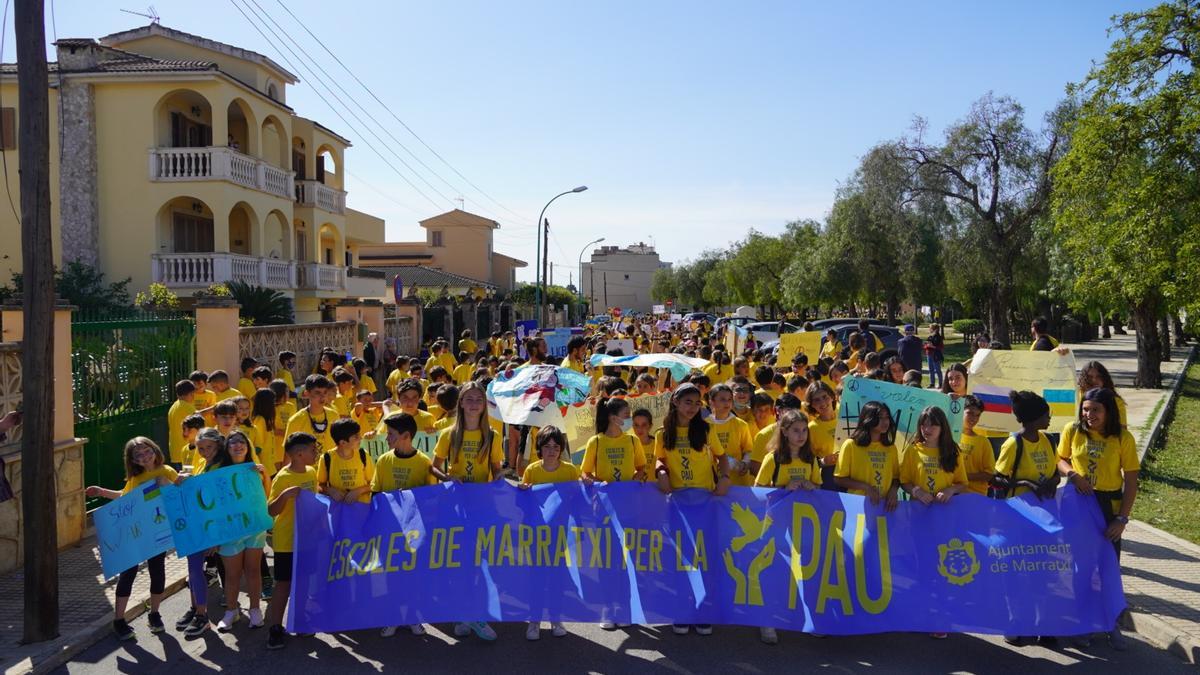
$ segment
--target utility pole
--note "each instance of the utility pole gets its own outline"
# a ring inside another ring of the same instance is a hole
[[[21,447],[22,517],[24,560],[24,592],[23,643],[39,642],[57,637],[59,630],[59,612],[56,498],[56,479],[53,453],[54,377],[53,361],[55,296],[52,261],[49,174],[48,68],[46,54],[43,0],[16,0],[14,17],[18,70],[18,157],[20,172],[21,245],[23,284],[22,406],[24,411]]]
[[[607,274],[606,270],[603,274],[604,296],[604,302],[606,310],[609,308],[607,293]]]
[[[594,299],[595,295],[594,282],[594,264],[589,262],[589,286],[588,309],[589,315],[594,315]]]
[[[548,250],[549,222],[547,217],[543,224],[544,231],[543,236],[542,273],[542,289],[541,294],[542,302],[544,303],[548,292],[548,280],[550,268],[548,258]],[[539,304],[538,311],[539,328],[545,323],[545,317],[543,313],[543,304]]]

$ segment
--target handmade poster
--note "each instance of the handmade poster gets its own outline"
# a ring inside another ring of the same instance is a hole
[[[160,489],[178,555],[185,556],[253,534],[270,529],[273,523],[267,512],[266,496],[261,479],[253,464],[245,463],[219,469],[188,478],[179,485],[169,485]]]
[[[661,315],[665,313],[666,309],[664,305],[652,305],[652,314]]]
[[[157,483],[153,480],[136,487],[129,493],[95,510],[93,516],[101,559],[102,571],[106,577],[112,577],[152,557],[170,549],[173,544],[171,527]]]
[[[619,350],[622,354],[627,356],[636,354],[636,350],[633,339],[623,338],[617,339],[609,339],[605,341],[606,352],[611,353]]]
[[[1012,413],[1009,391],[1033,391],[1044,397],[1050,405],[1051,413],[1050,431],[1057,432],[1076,417],[1077,393],[1075,362],[1073,353],[1017,351],[981,349],[975,353],[969,368],[968,391],[980,398],[985,407],[977,426],[981,429],[1004,432],[1020,431],[1020,427]]]
[[[670,370],[674,379],[679,381],[693,369],[700,369],[712,363],[705,359],[690,357],[681,354],[669,353],[656,353],[654,354],[638,354],[615,357],[604,354],[594,354],[590,360],[590,366],[595,367],[640,367],[665,368]]]
[[[892,632],[939,632],[1066,636],[1109,631],[1125,605],[1119,566],[1095,499],[1069,489],[1044,502],[1031,494],[1002,501],[971,494],[956,496],[951,505],[902,502],[892,514],[858,496],[833,492],[735,487],[723,498],[694,488],[663,496],[653,484],[625,482],[588,486],[573,481],[521,490],[505,483],[438,485],[375,495],[372,504],[340,504],[306,491],[297,497],[295,562],[287,630],[332,633],[393,625],[458,621],[546,621],[757,625],[834,635]]]
[[[945,412],[951,427],[950,431],[956,441],[961,437],[963,409],[961,400],[954,400],[948,395],[935,390],[905,386],[883,381],[857,377],[846,377],[842,383],[842,393],[835,436],[839,444],[850,436],[857,425],[860,408],[869,401],[878,401],[887,405],[897,431],[895,445],[902,450],[916,440],[915,434],[920,413],[928,406],[939,407]]]
[[[417,450],[431,459],[434,457],[434,452],[439,434],[437,433],[428,433],[424,431],[418,431],[413,440],[413,445]]]
[[[566,357],[568,352],[567,346],[572,336],[584,334],[582,328],[569,327],[571,328],[559,328],[548,331],[543,331],[542,336],[546,341],[549,355],[564,358]]]
[[[522,359],[527,359],[528,355],[524,345],[526,339],[533,336],[538,331],[538,324],[537,320],[524,320],[522,321],[517,321],[515,325],[515,338],[517,346],[518,354]]]
[[[360,449],[364,450],[372,460],[376,460],[389,450],[387,443],[385,434],[378,434],[370,438],[362,438],[360,442]]]
[[[558,425],[566,433],[572,461],[577,466],[581,464],[584,449],[588,440],[597,433],[596,426],[596,410],[598,402],[590,401],[564,407],[562,422]],[[671,392],[665,392],[660,394],[648,395],[632,395],[623,397],[629,403],[632,413],[643,408],[652,414],[652,430],[661,427],[669,407]],[[648,453],[653,449],[646,449]]]
[[[508,424],[537,426],[560,425],[562,421],[561,407],[583,401],[590,392],[591,382],[589,377],[569,368],[549,365],[530,365],[516,369],[509,379],[501,374],[487,386],[487,396],[490,415]]]
[[[808,356],[810,365],[815,365],[819,357],[820,352],[822,335],[819,331],[806,331],[802,332],[784,334],[780,336],[776,363],[778,367],[786,367],[790,368],[793,357],[799,353],[803,353]]]

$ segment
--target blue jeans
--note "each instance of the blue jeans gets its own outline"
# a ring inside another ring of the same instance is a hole
[[[929,375],[929,386],[932,388],[940,388],[943,384],[942,361],[942,355],[931,353],[927,355]]]
[[[204,564],[205,556],[204,552],[199,552],[187,556],[188,570],[188,584],[192,595],[197,607],[207,607],[207,592],[208,582],[204,572]]]

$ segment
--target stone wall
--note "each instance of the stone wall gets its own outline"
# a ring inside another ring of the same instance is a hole
[[[328,347],[342,354],[350,351],[358,355],[357,344],[357,328],[354,322],[348,321],[268,326],[239,327],[239,352],[243,357],[249,356],[271,367],[273,371],[279,368],[277,355],[281,351],[288,350],[297,354],[297,365],[293,372],[296,385],[300,385],[308,374],[314,372],[322,349]]]
[[[86,519],[83,478],[83,440],[77,440],[57,445],[54,450],[54,462],[57,479],[56,492],[57,506],[57,541],[60,548],[77,543],[82,537]],[[6,446],[0,453],[4,463],[4,474],[10,483],[15,494],[15,498],[0,504],[0,574],[19,568],[23,563],[21,504],[22,490],[20,453],[16,447]]]
[[[97,150],[94,85],[68,77],[62,79],[59,88],[62,117],[60,121],[62,155],[60,159],[60,204],[62,257],[64,262],[76,260],[92,267],[99,267],[99,241],[98,222],[99,218]]]

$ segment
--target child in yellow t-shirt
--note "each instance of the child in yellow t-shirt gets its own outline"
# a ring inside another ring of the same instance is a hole
[[[821,475],[817,457],[813,449],[807,418],[798,410],[785,410],[780,415],[754,483],[758,487],[813,490],[820,488]],[[764,641],[769,641],[768,636],[763,636]]]
[[[754,475],[750,475],[754,439],[751,435],[747,424],[733,413],[734,398],[733,389],[726,383],[722,382],[713,386],[708,393],[708,402],[712,414],[708,419],[708,424],[716,433],[726,459],[730,464],[730,476],[734,485],[749,486],[754,483]]]
[[[953,440],[948,419],[943,409],[931,406],[924,409],[918,418],[916,441],[905,451],[900,471],[900,481],[906,492],[914,499],[925,505],[948,503],[956,495],[967,490],[967,474],[960,448]]]
[[[976,433],[975,428],[983,411],[983,402],[975,396],[968,394],[960,398],[963,403],[963,429],[960,444],[968,482],[968,491],[987,497],[989,485],[995,474],[995,455],[988,437]]]
[[[351,413],[351,418],[358,422],[365,438],[376,434],[379,428],[379,424],[383,418],[383,403],[374,401],[372,393],[364,389],[357,392],[356,401]]]
[[[317,473],[312,466],[317,456],[317,439],[306,431],[288,434],[284,447],[287,462],[274,478],[268,500],[268,514],[274,518],[272,542],[274,553],[274,571],[275,589],[267,608],[268,649],[277,649],[284,646],[286,635],[281,624],[286,609],[292,576],[295,523],[295,498],[302,491],[306,490],[314,492],[318,490]]]
[[[565,434],[555,426],[545,426],[539,431],[535,442],[536,452],[539,459],[526,467],[519,488],[528,489],[535,485],[577,481],[580,477],[579,469],[569,462],[562,460],[570,452]],[[540,620],[530,620],[527,626],[526,637],[530,641],[539,639],[541,624]],[[568,633],[561,621],[551,621],[551,633],[556,637],[563,637]]]
[[[318,482],[322,492],[336,502],[370,504],[371,486],[375,468],[373,460],[360,446],[361,430],[357,422],[350,419],[340,419],[332,423],[330,433],[335,445],[334,449],[324,454],[318,462]]]
[[[656,480],[660,491],[667,494],[683,488],[701,488],[719,495],[725,494],[731,484],[722,446],[714,429],[700,417],[701,403],[701,390],[690,382],[678,386],[673,392],[663,427],[655,436]],[[704,629],[698,629],[705,635]]]
[[[597,480],[605,482],[634,481],[645,481],[646,460],[643,447],[639,439],[631,433],[633,423],[628,402],[621,398],[604,398],[598,402],[596,412],[596,434],[590,438],[585,447],[580,469],[585,480]]]
[[[342,367],[338,367],[333,371],[331,379],[334,381],[337,393],[332,405],[341,418],[350,418],[355,404],[356,379],[352,373]]]
[[[1022,431],[1005,440],[996,462],[996,473],[1008,477],[1010,485],[1009,496],[1020,495],[1031,491],[1033,486],[1039,486],[1042,490],[1039,498],[1048,498],[1056,491],[1057,473],[1057,454],[1051,442],[1044,432],[1050,425],[1050,407],[1043,397],[1033,392],[1025,391],[1015,391],[1010,393],[1014,415],[1022,427]]]
[[[180,475],[168,464],[162,450],[149,438],[139,436],[131,439],[126,443],[123,454],[127,481],[120,491],[89,485],[84,492],[89,497],[100,497],[115,500],[148,482],[153,482],[160,486],[177,483]],[[161,634],[165,629],[159,610],[165,588],[165,552],[156,555],[147,560],[147,568],[150,576],[151,610],[148,619],[151,632]],[[116,589],[113,628],[119,639],[126,640],[134,638],[133,629],[128,625],[125,616],[134,581],[140,567],[136,564],[120,574]]]
[[[870,401],[863,405],[859,413],[858,423],[850,438],[844,442],[839,453],[834,475],[837,485],[853,494],[866,496],[871,503],[876,505],[882,502],[886,511],[894,511],[898,503],[899,473],[898,451],[895,445],[895,429],[890,411],[887,406],[877,401]]]
[[[215,395],[208,387],[209,379],[208,374],[203,371],[195,370],[190,374],[188,379],[192,382],[195,388],[195,394],[192,402],[196,408],[198,413],[206,410],[216,403],[216,399]]]
[[[254,371],[259,365],[255,359],[246,356],[241,363],[241,377],[238,383],[237,390],[248,399],[252,398],[253,394],[256,389],[252,380],[252,375]]]
[[[182,423],[183,435],[183,444],[179,450],[179,454],[182,458],[182,466],[184,471],[190,471],[196,456],[196,447],[195,442],[200,430],[206,426],[203,416],[199,414],[194,414],[187,417]]]
[[[181,466],[183,461],[183,457],[177,454],[184,443],[182,435],[183,431],[183,420],[197,412],[193,402],[195,395],[195,385],[189,380],[181,380],[175,384],[176,399],[172,404],[168,412],[168,448],[171,453],[171,462]]]
[[[805,391],[805,403],[803,409],[809,419],[809,433],[812,445],[821,467],[822,476],[821,485],[827,489],[837,489],[832,476],[838,459],[836,436],[837,417],[836,397],[833,391],[825,382],[819,380],[811,383]]]

